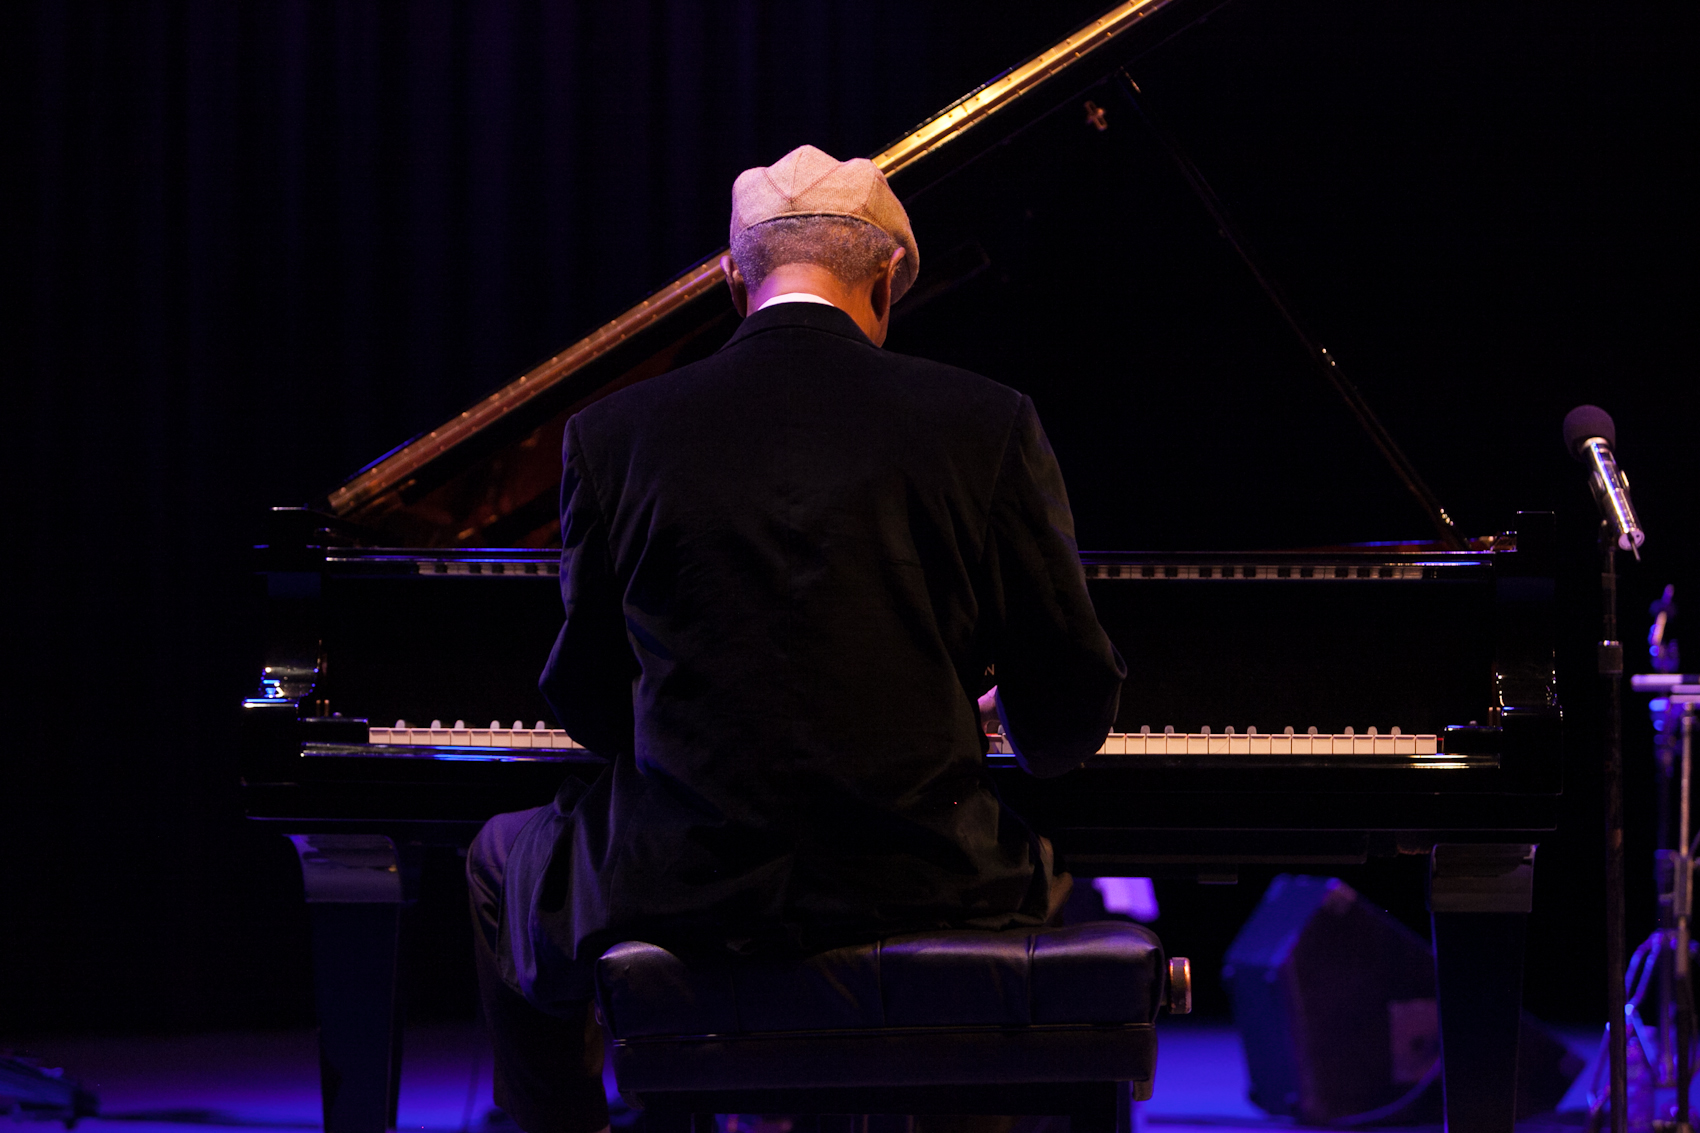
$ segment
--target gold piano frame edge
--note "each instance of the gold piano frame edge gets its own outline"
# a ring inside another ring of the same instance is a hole
[[[326,500],[332,512],[341,517],[357,511],[406,482],[424,466],[646,328],[709,291],[724,280],[719,263],[724,248],[563,351],[542,362],[456,416],[333,490]],[[1060,74],[1173,0],[1125,0],[1067,37],[953,103],[874,156],[873,163],[889,176],[901,171],[982,122],[1029,91]]]
[[[1168,5],[1173,0],[1126,0],[1044,51],[1037,54],[948,106],[871,159],[887,176],[894,175],[1055,76],[1062,73],[1151,14]]]

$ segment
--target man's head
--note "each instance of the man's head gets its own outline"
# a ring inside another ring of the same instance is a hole
[[[806,144],[770,166],[746,170],[734,183],[731,222],[731,255],[722,261],[740,314],[747,312],[774,295],[799,290],[818,295],[847,311],[876,344],[884,341],[891,305],[912,285],[918,270],[918,252],[906,213],[875,166],[864,158],[841,162]]]

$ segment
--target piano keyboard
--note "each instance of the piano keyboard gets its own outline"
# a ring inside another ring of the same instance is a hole
[[[1436,734],[1404,734],[1397,726],[1384,733],[1372,726],[1363,734],[1351,729],[1339,734],[1321,734],[1313,728],[1301,733],[1291,728],[1275,734],[1259,733],[1254,727],[1238,734],[1231,728],[1223,732],[1176,733],[1170,728],[1158,733],[1146,728],[1136,733],[1110,733],[1097,755],[1142,755],[1351,756],[1429,756],[1440,754],[1440,740]],[[1011,754],[1009,744],[1001,734],[988,736],[994,754]]]
[[[1324,581],[1347,580],[1428,580],[1439,577],[1440,571],[1454,565],[1443,561],[1422,563],[1362,565],[1296,564],[1268,564],[1084,563],[1083,568],[1087,579],[1163,580],[1172,579],[1193,580],[1214,579],[1309,580]]]
[[[1178,733],[1169,728],[1160,733],[1145,728],[1137,733],[1110,733],[1097,755],[1396,756],[1431,756],[1441,753],[1437,734],[1404,734],[1397,726],[1384,733],[1373,727],[1360,734],[1351,729],[1339,734],[1322,734],[1311,728],[1302,734],[1291,728],[1275,734],[1260,733],[1253,727],[1240,734],[1231,729],[1221,732]],[[448,727],[436,719],[427,727],[415,727],[402,720],[391,727],[370,727],[369,743],[390,746],[443,746],[570,751],[584,751],[564,730],[547,727],[542,720],[529,729],[519,720],[508,728],[493,720],[487,727],[468,727],[463,719]],[[993,754],[1012,754],[1005,737],[993,734],[987,737]]]
[[[541,721],[527,729],[521,721],[515,721],[512,727],[505,727],[495,720],[485,727],[468,727],[464,720],[456,720],[452,727],[445,727],[440,720],[433,720],[428,727],[411,726],[404,720],[398,720],[393,727],[370,727],[369,742],[375,745],[428,746],[457,746],[493,748],[584,751],[564,730],[551,728]]]

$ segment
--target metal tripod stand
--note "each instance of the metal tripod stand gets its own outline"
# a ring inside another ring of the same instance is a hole
[[[1691,1090],[1695,1056],[1696,1018],[1692,971],[1697,952],[1692,930],[1694,858],[1700,847],[1691,807],[1695,722],[1700,712],[1700,676],[1675,673],[1678,661],[1675,642],[1666,636],[1675,608],[1669,587],[1653,607],[1654,623],[1649,642],[1656,673],[1632,677],[1633,690],[1651,695],[1658,788],[1658,846],[1655,863],[1659,908],[1658,928],[1634,952],[1625,971],[1625,1030],[1639,1073],[1641,1090],[1630,1089],[1626,1107],[1628,1128],[1655,1128],[1691,1133]],[[1608,1100],[1596,1081],[1590,1091],[1593,1112],[1597,1117]]]

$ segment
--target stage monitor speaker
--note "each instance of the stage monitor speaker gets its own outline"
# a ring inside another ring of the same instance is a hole
[[[1281,874],[1273,882],[1228,951],[1222,974],[1247,1057],[1253,1103],[1271,1113],[1318,1124],[1362,1120],[1438,1121],[1441,1115],[1440,1046],[1433,957],[1427,942],[1338,879]],[[1526,1015],[1520,1040],[1517,1116],[1552,1110],[1583,1063]]]

